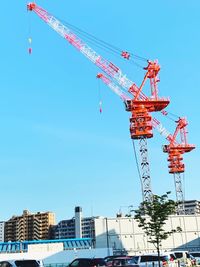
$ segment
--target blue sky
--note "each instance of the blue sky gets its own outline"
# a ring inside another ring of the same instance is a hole
[[[0,163],[1,199],[0,220],[8,220],[13,214],[20,215],[25,208],[32,212],[43,211],[52,211],[56,213],[57,221],[74,216],[74,206],[81,205],[85,216],[98,215],[114,217],[121,207],[125,213],[129,205],[137,206],[143,200],[131,140],[129,136],[129,114],[124,110],[124,106],[120,99],[105,86],[96,80],[96,74],[100,71],[34,14],[28,14],[26,10],[26,1],[2,1],[0,13],[1,30],[0,99]],[[74,25],[111,44],[149,59],[158,59],[161,66],[159,90],[160,96],[169,96],[171,101],[168,110],[179,116],[186,116],[189,122],[189,143],[196,144],[196,149],[183,157],[186,167],[184,183],[186,199],[199,199],[199,114],[200,62],[200,36],[199,32],[200,20],[199,14],[200,8],[200,0],[184,1],[150,1],[78,0],[68,1],[38,0],[37,4],[57,17]],[[159,195],[172,190],[171,197],[175,199],[173,177],[167,171],[167,156],[162,151],[161,146],[167,142],[156,131],[152,139],[148,140],[149,156],[153,191]],[[94,47],[99,54],[117,64],[129,78],[137,84],[141,82],[144,71]],[[171,133],[174,129],[174,123],[170,120],[155,115]],[[103,114],[99,114],[99,90],[102,96]],[[30,33],[32,38],[32,56],[27,52]]]

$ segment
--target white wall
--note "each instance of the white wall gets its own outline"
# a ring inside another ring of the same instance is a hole
[[[96,245],[97,248],[104,247],[108,246],[114,249],[120,250],[125,249],[129,251],[134,254],[140,251],[154,251],[155,247],[149,243],[147,238],[144,234],[141,228],[138,227],[138,223],[132,218],[122,217],[120,218],[99,218],[95,219],[95,223]],[[177,248],[180,248],[188,250],[200,250],[200,215],[191,215],[183,216],[173,215],[175,216],[170,216],[164,228],[169,231],[177,227],[181,227],[182,231],[181,233],[175,233],[171,235],[168,239],[162,242],[162,250],[169,250]]]

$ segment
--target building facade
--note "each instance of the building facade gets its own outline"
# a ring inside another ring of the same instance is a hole
[[[0,222],[0,242],[4,242],[4,232],[5,222],[1,221]]]
[[[59,239],[78,238],[90,238],[94,239],[95,238],[95,234],[94,219],[98,217],[85,217],[85,219],[82,215],[82,208],[80,207],[75,207],[75,215],[72,219],[64,220],[60,221],[57,225],[53,227],[53,239]]]
[[[139,252],[155,252],[154,246],[148,242],[148,238],[143,231],[138,225],[137,221],[132,217],[123,217],[121,214],[115,218],[95,217],[88,217],[84,218],[82,215],[82,209],[79,207],[75,207],[75,215],[72,219],[59,222],[54,228],[54,239],[82,238],[92,238],[94,247],[99,248],[111,248],[116,253],[123,253],[135,254]],[[163,250],[183,249],[188,250],[200,250],[200,215],[176,215],[170,216],[165,225],[166,230],[170,232],[178,227],[182,229],[181,233],[174,233],[166,240],[162,242]]]
[[[148,242],[148,238],[140,227],[138,227],[138,222],[132,217],[119,217],[115,218],[95,218],[95,247],[98,248],[108,247],[113,249],[114,253],[121,253],[136,254],[140,252],[144,253],[155,252],[155,248],[152,244]],[[200,215],[173,215],[168,218],[165,225],[165,230],[170,231],[179,227],[183,230],[172,234],[167,239],[162,242],[162,251],[177,250],[200,251]]]
[[[22,215],[20,216],[13,216],[12,218],[5,222],[5,231],[4,235],[5,239],[5,242],[12,241],[36,240],[40,240],[49,239],[51,236],[51,227],[56,224],[55,223],[55,217],[54,213],[50,212],[40,212],[33,214],[28,211],[29,210],[24,210]]]
[[[57,243],[63,243],[62,251],[67,249],[74,250],[74,248],[78,249],[87,246],[89,252],[90,248],[101,249],[106,249],[113,252],[115,254],[122,254],[135,255],[139,253],[156,253],[155,248],[152,244],[148,242],[148,238],[140,227],[138,227],[138,222],[132,217],[118,217],[114,218],[96,217],[94,220],[95,236],[93,239],[89,238],[76,238],[66,239],[60,238],[57,240],[45,240],[49,250],[50,243],[55,243],[55,248]],[[165,230],[170,231],[177,228],[179,226],[183,230],[180,232],[172,233],[167,239],[162,241],[162,251],[180,250],[195,251],[200,251],[200,215],[174,215],[169,217],[165,225]],[[19,251],[23,249],[27,251],[27,244],[30,245],[32,241],[23,241],[21,242],[17,242],[18,250]],[[8,246],[8,242],[0,245],[0,248],[2,248],[2,252],[6,250],[11,251],[11,246]],[[38,243],[39,248],[38,249],[42,251],[42,247],[43,245]],[[13,244],[14,249],[16,249],[16,244]],[[34,245],[32,249],[37,249]],[[75,230],[75,221],[73,227]],[[35,240],[33,245],[36,243]]]
[[[184,201],[185,213],[188,215],[199,214],[200,216],[200,201],[196,200],[186,200],[188,201]]]
[[[132,217],[128,217],[118,216],[114,218],[98,217],[82,217],[82,209],[79,207],[75,209],[75,216],[69,220],[64,220],[53,226],[53,230],[54,230],[52,238],[56,240],[49,241],[54,243],[66,241],[66,246],[63,246],[63,250],[68,249],[72,249],[79,244],[77,242],[83,242],[80,247],[87,245],[88,247],[99,249],[107,249],[111,250],[115,253],[126,253],[130,255],[134,255],[140,253],[148,253],[155,252],[155,248],[149,241],[143,230],[138,226],[138,222]],[[48,212],[46,213],[41,213],[31,214],[27,211],[24,211],[22,216],[14,216],[7,222],[5,222],[5,241],[42,240],[49,236],[49,230],[54,222],[54,214]],[[165,230],[170,232],[178,227],[182,228],[182,231],[171,234],[167,239],[162,242],[162,251],[177,250],[200,251],[200,215],[170,215],[164,226]],[[27,241],[25,241],[18,245],[20,250],[24,245],[27,250]],[[10,249],[6,242],[2,247],[2,252],[5,248]],[[87,238],[89,243],[85,242]]]

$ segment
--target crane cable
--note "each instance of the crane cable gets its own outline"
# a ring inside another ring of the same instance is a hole
[[[102,112],[102,100],[101,89],[101,85],[99,79],[98,80],[98,97],[99,105],[99,109],[100,115]]]
[[[70,29],[77,33],[77,35],[83,36],[83,37],[87,39],[87,41],[91,43],[97,47],[105,51],[113,54],[119,56],[119,55],[121,52],[123,50],[107,42],[102,40],[87,32],[81,29],[74,25],[63,20],[60,20],[64,23],[63,24],[67,25]],[[167,117],[167,119],[171,120],[175,122],[175,121],[181,117],[171,112],[164,110],[163,110],[162,114]],[[135,54],[131,52],[129,52],[130,55],[134,57],[138,60],[145,61],[145,62],[149,60],[148,59]],[[129,60],[130,63],[135,65],[140,68],[144,68],[143,67],[132,59]],[[99,103],[100,107],[102,103],[100,99]],[[100,109],[101,111],[101,106]]]
[[[161,111],[161,114],[165,116],[168,120],[170,120],[174,122],[178,122],[177,121],[181,116],[178,115],[170,112],[164,109],[164,110]]]
[[[141,184],[141,189],[142,187],[142,177],[140,171],[138,157],[136,151],[134,139],[132,139],[132,141],[134,153],[135,160],[138,174]]]
[[[121,54],[122,50],[122,49],[119,48],[102,40],[87,32],[77,27],[72,24],[60,19],[60,20],[63,24],[67,26],[79,35],[85,38],[89,42],[96,46],[97,47],[101,48],[101,49],[113,54],[117,54],[117,55]],[[148,59],[137,55],[131,52],[128,52],[131,56],[138,60],[145,61],[145,62],[149,60]],[[129,62],[137,66],[138,67],[143,68],[143,67],[132,59],[129,59]]]
[[[89,42],[93,44],[95,46],[105,51],[113,54],[119,56],[120,53],[121,55],[122,50],[116,46],[113,45],[107,42],[102,40],[91,34],[68,22],[64,20],[60,19],[59,19],[61,22],[78,35],[79,35],[85,38]],[[175,120],[181,117],[177,115],[168,111],[163,110],[162,114],[167,117],[167,119],[171,120],[175,122]],[[148,60],[147,58],[137,55],[131,52],[128,52],[131,56],[138,60],[144,61],[147,62]],[[128,61],[131,64],[133,64],[138,67],[143,69],[144,67],[138,63],[134,60],[130,58]],[[101,112],[102,111],[101,107],[102,103],[99,97],[99,104]],[[28,48],[30,49],[29,53],[31,53],[32,52],[32,48]],[[32,40],[33,39],[29,38],[29,41],[32,42]],[[176,119],[172,118],[175,117]]]
[[[30,13],[32,12],[27,12],[29,13],[28,16],[28,52],[30,56],[32,53],[32,36],[31,38],[32,32],[32,26],[31,19],[31,15]],[[28,1],[26,1],[27,3],[28,6]]]

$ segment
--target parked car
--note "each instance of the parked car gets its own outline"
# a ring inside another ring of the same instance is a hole
[[[180,266],[183,266],[190,267],[196,264],[196,261],[194,257],[187,251],[173,251],[173,252],[175,255],[178,261]]]
[[[126,255],[112,255],[110,256],[106,256],[104,259],[106,263],[106,266],[112,266],[112,263],[115,258],[120,257],[126,257]]]
[[[104,258],[77,258],[73,260],[68,266],[69,267],[95,267],[106,266],[106,262],[105,262]]]
[[[44,267],[43,262],[41,260],[27,259],[24,259],[20,260],[14,260],[0,261],[0,267]]]
[[[156,254],[147,254],[143,255],[133,256],[134,261],[135,259],[136,264],[139,264],[140,266],[141,267],[158,267],[159,265],[158,255]],[[166,267],[178,267],[178,263],[177,263],[175,255],[172,253],[168,253],[164,254],[161,254],[160,256],[161,266]]]
[[[174,253],[172,252],[164,252],[166,253],[162,254],[163,260],[163,266],[165,265],[169,266],[170,267],[178,267],[178,261]],[[166,264],[165,263],[166,261]]]
[[[196,262],[196,265],[200,265],[200,251],[195,251],[193,252],[194,251],[190,252],[190,256],[191,255],[195,258]]]
[[[111,266],[114,267],[139,267],[139,264],[137,264],[134,258],[135,257],[129,256],[126,256],[122,257],[117,257],[113,259],[112,264]]]

